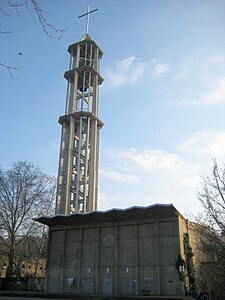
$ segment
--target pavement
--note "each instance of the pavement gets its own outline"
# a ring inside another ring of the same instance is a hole
[[[191,297],[179,297],[157,296],[126,296],[128,297],[122,296],[84,296],[72,294],[57,294],[51,293],[35,292],[9,291],[0,291],[0,300],[19,300],[23,299],[28,300],[43,300],[43,298],[48,299],[57,300],[59,299],[64,300],[68,299],[81,300],[136,300],[167,300],[193,300],[193,298]]]

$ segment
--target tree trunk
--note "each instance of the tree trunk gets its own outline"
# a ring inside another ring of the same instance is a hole
[[[11,278],[9,277],[13,277],[14,273],[14,265],[15,249],[15,239],[13,238],[11,238],[11,244],[9,249],[8,260],[8,266],[6,274],[6,277]]]

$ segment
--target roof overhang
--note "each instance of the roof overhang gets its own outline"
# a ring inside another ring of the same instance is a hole
[[[124,221],[146,219],[153,218],[166,218],[171,217],[182,216],[176,208],[171,204],[156,204],[145,207],[134,206],[124,209],[120,209],[116,208],[105,211],[95,211],[87,213],[76,213],[68,215],[60,215],[40,217],[35,219],[37,221],[50,227],[57,226],[81,225],[89,223],[100,223],[111,222]]]
[[[70,120],[70,118],[71,116],[75,118],[86,117],[90,117],[91,120],[95,120],[97,121],[97,125],[101,127],[99,128],[102,128],[104,124],[100,119],[96,117],[93,113],[84,111],[78,111],[76,112],[68,113],[68,114],[61,116],[60,116],[58,121],[62,126],[64,122],[65,122],[69,124]]]
[[[68,78],[73,79],[74,79],[75,73],[76,72],[79,74],[77,75],[84,76],[82,75],[84,71],[93,73],[94,76],[98,76],[98,85],[100,85],[102,84],[104,80],[102,76],[93,68],[89,66],[82,66],[80,67],[69,70],[64,73],[64,78],[68,80],[70,79]]]

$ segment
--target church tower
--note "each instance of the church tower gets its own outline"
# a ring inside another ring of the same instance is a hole
[[[102,83],[103,79],[99,73],[100,65],[100,60],[103,53],[96,43],[91,39],[87,32],[80,41],[69,46],[68,51],[70,54],[70,59],[69,70],[65,72],[64,76],[68,83],[67,88],[65,114],[58,119],[62,127],[58,176],[56,207],[56,214],[68,214],[76,212],[81,213],[89,212],[97,209],[98,183],[99,147],[99,142],[100,130],[103,125],[102,121],[98,118],[98,109],[99,87]]]

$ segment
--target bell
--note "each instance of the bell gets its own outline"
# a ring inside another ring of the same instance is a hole
[[[87,88],[85,87],[85,83],[83,87],[83,80],[79,80],[78,83],[78,89],[81,93],[82,91],[82,93],[87,91]]]
[[[87,92],[87,88],[85,86],[84,89],[82,85],[78,87],[79,91],[81,91],[83,94],[83,92]]]

